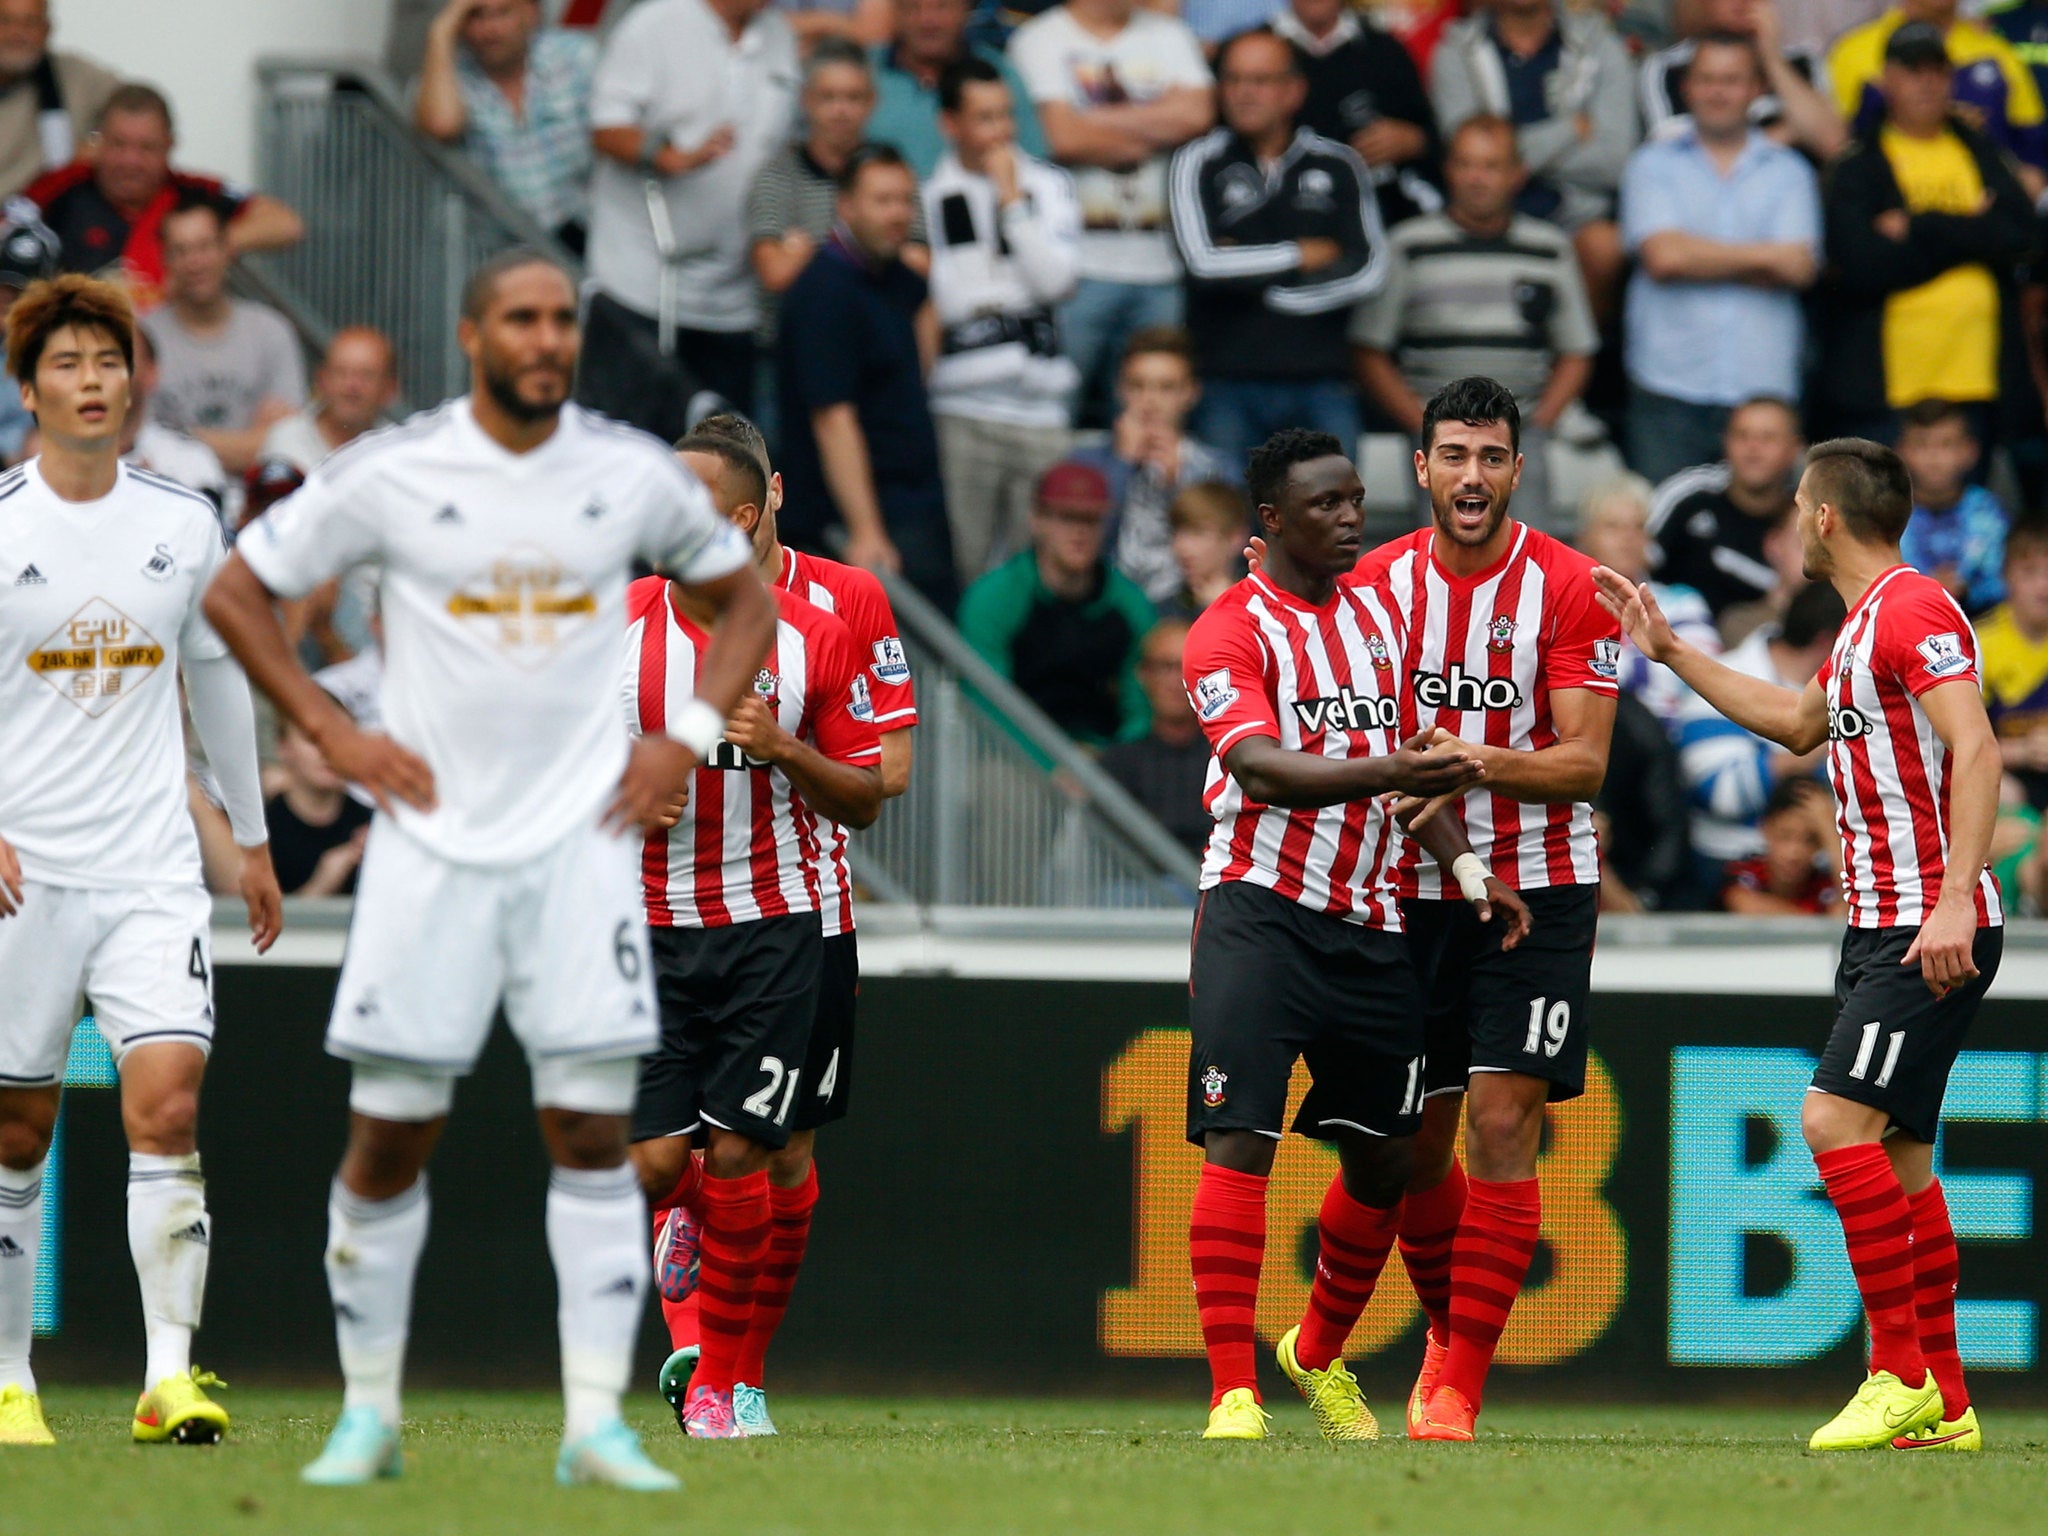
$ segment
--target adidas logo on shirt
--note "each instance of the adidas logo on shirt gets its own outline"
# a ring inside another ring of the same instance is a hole
[[[0,1235],[0,1260],[26,1257],[26,1250],[19,1245],[11,1235]]]
[[[35,564],[31,563],[24,568],[14,581],[16,587],[40,585],[46,584],[46,579]]]

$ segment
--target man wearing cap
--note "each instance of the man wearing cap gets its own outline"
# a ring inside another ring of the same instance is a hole
[[[1827,72],[1839,108],[1859,138],[1873,134],[1886,113],[1885,71],[1892,58],[1888,44],[1899,30],[1912,25],[1933,33],[1954,69],[1953,96],[1993,142],[2019,160],[2030,195],[2048,189],[2048,130],[2042,97],[2029,71],[2004,37],[1982,22],[1958,14],[1959,0],[1906,0],[1873,20],[1844,34],[1828,55]]]
[[[1109,483],[1099,468],[1069,459],[1054,465],[1040,478],[1029,524],[1030,547],[984,575],[967,590],[959,610],[959,629],[977,652],[1043,710],[1053,722],[1082,744],[1096,747],[1140,738],[1150,726],[1150,709],[1138,673],[1143,641],[1155,621],[1154,609],[1139,586],[1110,566],[1103,554],[1105,524],[1113,505]]]
[[[1981,437],[2001,426],[1995,416],[2001,399],[2017,410],[2032,397],[2016,299],[2016,265],[2032,246],[2035,224],[2031,203],[1999,145],[1953,110],[1951,56],[1938,29],[1912,22],[1889,35],[1880,84],[1885,107],[1882,122],[1843,153],[1827,180],[1824,209],[1824,247],[1833,266],[1821,323],[1823,361],[1813,402],[1831,429],[1890,440],[1898,411],[1923,399],[1946,399],[1969,407]]]

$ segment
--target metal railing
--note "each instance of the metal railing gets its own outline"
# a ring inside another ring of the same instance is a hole
[[[468,389],[468,367],[454,342],[461,288],[478,263],[513,244],[539,246],[580,276],[580,264],[465,158],[415,133],[403,99],[373,63],[350,60],[284,58],[259,61],[258,182],[304,216],[308,236],[290,252],[249,259],[260,280],[290,300],[289,309],[306,329],[371,323],[393,338],[404,397],[416,403],[433,403]]]
[[[972,650],[948,621],[903,579],[885,578],[916,681],[920,717],[910,789],[851,843],[857,878],[881,901],[967,907],[1184,908],[1193,904],[1198,862],[1031,702]]]

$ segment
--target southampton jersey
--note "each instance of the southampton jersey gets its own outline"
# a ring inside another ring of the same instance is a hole
[[[1915,927],[1927,920],[1939,898],[1949,851],[1950,754],[1919,703],[1919,696],[1939,684],[1959,680],[1980,687],[1975,636],[1963,612],[1936,581],[1900,564],[1878,578],[1849,612],[1829,658],[1817,675],[1828,705],[1828,775],[1834,791],[1844,852],[1843,884],[1852,926],[1865,928]],[[2003,922],[1997,885],[1988,871],[1975,871],[1979,927]]]
[[[513,455],[481,431],[465,396],[358,440],[322,462],[303,487],[243,532],[237,548],[271,591],[294,598],[353,566],[378,567],[385,666],[381,702],[387,733],[423,757],[435,775],[438,807],[429,813],[398,806],[397,824],[442,858],[465,864],[508,866],[524,862],[596,819],[615,790],[629,747],[616,707],[618,650],[630,564],[639,557],[687,581],[713,580],[745,567],[752,553],[745,539],[715,512],[700,482],[657,439],[568,405],[545,444]]]
[[[747,756],[721,739],[708,762],[692,773],[687,805],[674,828],[648,835],[643,858],[643,885],[648,922],[659,927],[720,927],[769,917],[816,912],[830,874],[823,833],[834,825],[816,816],[782,771]],[[870,691],[846,627],[836,617],[786,592],[777,592],[780,619],[774,647],[755,677],[752,691],[767,703],[784,730],[832,760],[863,767],[878,767],[880,754]],[[695,694],[698,669],[710,635],[677,610],[666,578],[637,581],[629,591],[624,703],[630,730],[653,735]]]
[[[1222,758],[1237,742],[1256,735],[1273,739],[1284,749],[1344,759],[1392,754],[1412,725],[1401,700],[1397,665],[1405,641],[1397,610],[1384,589],[1345,582],[1322,607],[1311,606],[1255,574],[1231,587],[1197,619],[1188,637],[1183,662],[1185,685],[1213,751],[1204,798],[1216,820],[1202,868],[1201,889],[1236,880],[1258,885],[1315,910],[1392,931],[1401,929],[1387,859],[1399,836],[1377,797],[1323,808],[1282,809],[1253,801],[1223,768]]]
[[[1558,740],[1550,709],[1552,691],[1577,688],[1616,697],[1620,626],[1598,606],[1591,574],[1594,562],[1542,532],[1512,522],[1509,551],[1496,565],[1471,577],[1454,577],[1434,558],[1435,529],[1418,530],[1368,553],[1356,568],[1359,581],[1384,581],[1401,612],[1408,638],[1403,665],[1419,728],[1444,728],[1465,741],[1518,750],[1539,750]],[[1599,882],[1598,858],[1590,804],[1528,805],[1480,787],[1466,792],[1464,826],[1475,852],[1504,883],[1521,890]],[[1402,896],[1453,899],[1459,894],[1437,865],[1410,841],[1401,852],[1397,879]]]
[[[0,475],[0,834],[17,849],[26,879],[52,885],[103,888],[201,883],[199,851],[187,804],[186,759],[176,672],[183,659],[218,659],[228,653],[201,616],[200,598],[227,555],[215,508],[206,498],[148,472],[121,465],[110,494],[89,504],[63,501],[44,482],[37,459]]]
[[[873,704],[874,726],[881,736],[916,726],[917,717],[914,687],[894,613],[879,579],[864,569],[786,548],[779,587],[838,617],[850,633],[856,667],[864,669]],[[823,931],[829,936],[854,932],[852,884],[846,857],[847,828],[821,817],[820,826],[832,866],[819,895]]]

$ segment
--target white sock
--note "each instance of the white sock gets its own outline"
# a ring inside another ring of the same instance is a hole
[[[35,1275],[42,1224],[42,1179],[44,1164],[23,1171],[0,1166],[0,1388],[15,1385],[32,1394],[37,1391],[29,1360],[33,1329]]]
[[[557,1279],[567,1441],[579,1439],[619,1415],[650,1277],[646,1204],[633,1169],[627,1165],[608,1170],[553,1169],[546,1207],[546,1232]]]
[[[199,1155],[169,1156],[130,1152],[127,1194],[128,1237],[139,1283],[145,1323],[147,1356],[144,1391],[152,1390],[159,1381],[189,1372],[192,1335],[200,1323],[210,1244],[210,1225]]]
[[[348,1191],[337,1178],[331,1187],[325,1264],[335,1315],[340,1359],[345,1381],[344,1409],[368,1405],[393,1430],[400,1424],[400,1391],[415,1276],[428,1233],[430,1207],[424,1175],[411,1188],[385,1201],[367,1200]]]

